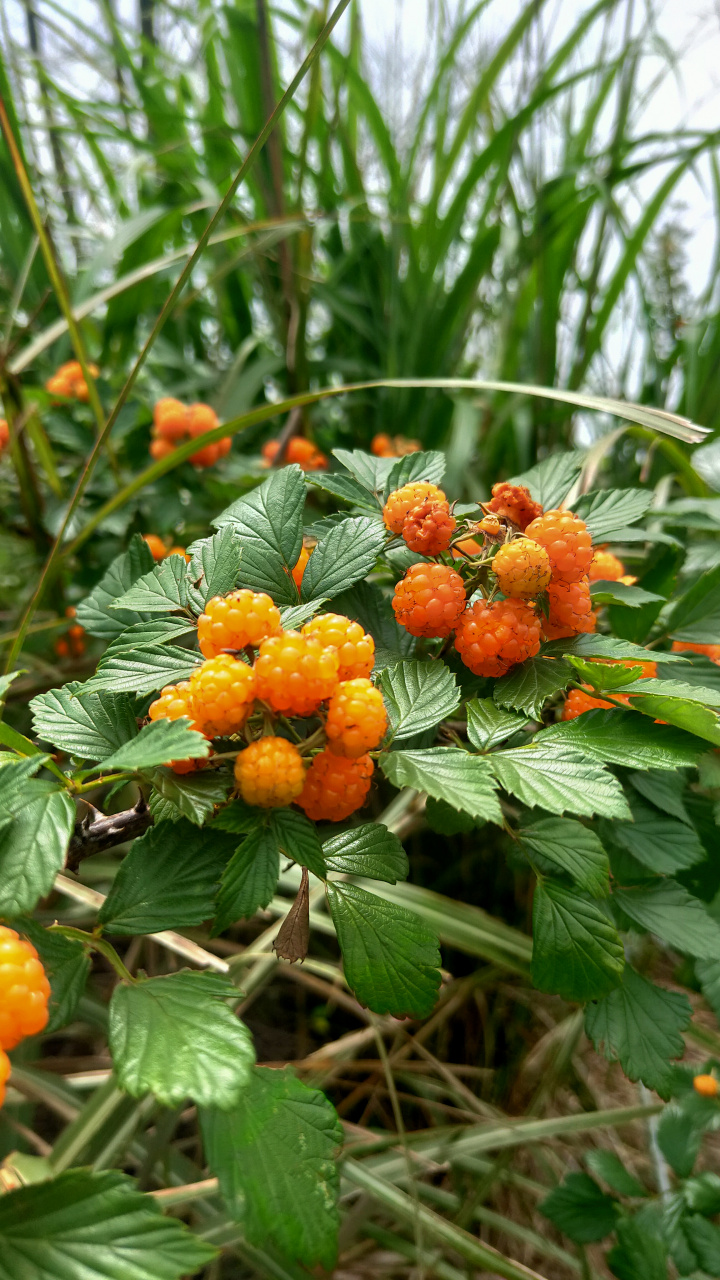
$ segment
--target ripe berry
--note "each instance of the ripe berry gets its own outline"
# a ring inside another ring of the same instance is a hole
[[[454,544],[452,551],[453,558],[463,559],[467,556],[479,555],[482,551],[482,546],[473,538],[466,538]]]
[[[509,521],[524,531],[533,520],[542,515],[543,509],[541,505],[533,500],[528,489],[523,486],[514,485],[507,482],[502,482],[494,485],[492,489],[492,498],[490,503],[486,504],[486,509]]]
[[[579,689],[572,689],[568,695],[565,701],[561,717],[561,721],[570,721],[590,710],[598,708],[607,709],[614,709],[613,704]],[[612,697],[625,702],[625,698],[615,692]]]
[[[268,808],[287,806],[301,794],[305,781],[305,767],[297,747],[283,738],[268,736],[253,742],[236,757],[234,772],[237,785],[242,797],[248,804]]]
[[[354,760],[332,754],[328,749],[316,755],[306,775],[304,786],[297,803],[313,821],[341,821],[348,817],[364,804],[370,788],[374,765],[372,759],[366,754]]]
[[[548,585],[551,575],[551,567],[548,554],[544,547],[528,538],[517,538],[501,546],[493,558],[492,565],[501,592],[507,597],[533,597],[541,593]]]
[[[713,662],[720,665],[720,644],[702,644],[690,642],[678,641],[674,641],[672,647],[673,652],[693,652],[707,656]]]
[[[207,660],[190,676],[189,689],[194,715],[200,729],[210,737],[231,735],[241,730],[252,710],[255,696],[255,673],[250,666],[225,654],[221,654]]]
[[[212,430],[219,426],[219,420],[217,415],[210,405],[198,402],[187,407],[187,432],[192,439]]]
[[[408,547],[416,553],[429,556],[437,556],[448,549],[456,524],[446,500],[427,499],[410,511],[403,525],[402,536]]]
[[[0,1107],[5,1103],[6,1084],[11,1074],[11,1065],[10,1060],[4,1050],[0,1049]]]
[[[401,535],[406,518],[415,507],[430,499],[440,502],[445,502],[445,494],[434,484],[423,482],[414,482],[407,484],[390,494],[383,510],[383,517],[386,527],[397,535]]]
[[[720,1087],[715,1077],[709,1074],[699,1074],[693,1078],[693,1087],[697,1093],[701,1096],[709,1098],[715,1098],[718,1094]]]
[[[267,703],[273,710],[295,716],[311,715],[325,699],[329,698],[337,686],[339,661],[335,650],[324,646],[319,639],[294,632],[289,632],[262,641],[255,665],[257,697]]]
[[[443,637],[449,635],[456,625],[465,606],[465,589],[460,575],[448,566],[441,564],[415,564],[409,569],[403,579],[396,586],[392,605],[397,620],[411,635],[427,637]]]
[[[356,678],[340,683],[330,699],[325,729],[328,742],[328,750],[335,755],[356,759],[379,745],[387,728],[387,716],[381,692],[367,678]]]
[[[224,597],[216,596],[209,600],[198,620],[198,637],[200,650],[206,658],[211,658],[226,650],[240,650],[249,644],[256,647],[267,637],[279,634],[281,630],[280,612],[268,595],[244,589],[235,591]]]
[[[305,471],[314,471],[324,469],[327,465],[327,459],[312,442],[302,437],[295,436],[289,441],[283,459],[284,464],[296,463]],[[268,465],[272,463],[280,448],[279,440],[267,441],[262,448],[262,455]]]
[[[192,558],[191,557],[182,546],[172,546],[167,553],[167,556],[177,555],[181,555],[188,564]]]
[[[178,443],[184,439],[188,433],[187,408],[182,402],[171,397],[165,397],[156,402],[153,411],[154,434],[159,437],[171,443]]]
[[[152,533],[143,535],[143,539],[146,543],[155,561],[160,561],[168,554],[166,546],[163,540],[157,535]]]
[[[496,537],[502,533],[503,527],[500,517],[496,513],[491,513],[484,516],[477,526],[477,530],[492,538]]]
[[[28,941],[21,939],[14,930],[0,925],[0,1049],[9,1050],[17,1046],[23,1038],[38,1033],[46,1026],[48,1019],[47,1005],[50,995],[50,985],[36,950]]]
[[[8,446],[10,437],[9,426],[6,419],[0,418],[0,453]]]
[[[527,535],[546,548],[552,568],[553,581],[576,582],[587,574],[593,555],[591,536],[584,522],[572,513],[552,510],[530,522],[526,530]]]
[[[195,720],[189,682],[184,681],[175,686],[165,686],[160,695],[150,706],[148,714],[151,721],[165,719],[173,721],[186,716],[191,720],[190,728],[204,733],[203,729]],[[177,774],[184,774],[204,768],[207,758],[199,757],[185,760],[172,760],[169,765]]]
[[[360,624],[342,615],[334,614],[325,614],[312,619],[301,628],[301,635],[314,637],[320,641],[324,647],[334,649],[339,660],[338,677],[339,681],[347,681],[356,678],[369,676],[374,666],[375,646],[373,638],[365,632]]]
[[[292,576],[295,583],[300,591],[303,575],[311,553],[310,549],[303,546],[301,550],[300,555],[292,571]]]
[[[600,547],[594,554],[588,570],[589,581],[620,581],[626,574],[625,566],[614,554]]]
[[[455,645],[463,663],[475,674],[482,676],[502,676],[514,665],[536,654],[540,646],[540,620],[534,609],[523,600],[509,599],[495,602],[477,601],[466,609],[456,626]]]
[[[163,438],[153,439],[150,445],[149,450],[151,457],[155,460],[159,460],[168,456],[174,452],[175,446],[169,441]]]
[[[383,433],[379,433],[373,437],[371,444],[371,451],[375,456],[384,457],[401,457],[420,451],[422,446],[419,441],[400,435],[393,437]]]
[[[593,633],[596,627],[596,616],[593,611],[588,578],[584,576],[581,580],[573,582],[552,581],[548,588],[549,616],[543,620],[543,632],[548,639],[567,638],[579,633]]]
[[[50,393],[68,397],[74,397],[83,401],[87,401],[89,397],[89,391],[79,361],[69,361],[59,367],[55,375],[50,378],[46,384],[46,388]],[[99,368],[90,362],[88,369],[91,376],[96,379],[99,375]]]

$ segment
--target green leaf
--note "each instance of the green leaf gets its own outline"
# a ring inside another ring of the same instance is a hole
[[[630,1174],[621,1160],[614,1152],[601,1148],[593,1148],[585,1153],[585,1163],[594,1174],[619,1194],[631,1197],[643,1197],[648,1194],[642,1184]]]
[[[206,972],[182,970],[164,976],[142,980],[132,985],[117,984],[111,999],[108,1038],[110,1051],[120,1087],[136,1098],[150,1091],[164,1106],[178,1106],[188,1097],[199,1104],[227,1110],[235,1106],[250,1080],[254,1054],[249,1030],[229,1008],[227,1001],[237,1001],[239,993],[228,978]]]
[[[66,1026],[72,1020],[79,1001],[84,992],[91,965],[90,958],[80,943],[48,930],[30,917],[24,917],[14,922],[14,927],[31,942],[38,952],[51,986],[49,1009],[50,1017],[44,1034],[49,1034]]]
[[[334,1157],[343,1140],[343,1131],[333,1107],[323,1093],[299,1081],[290,1068],[279,1070],[256,1067],[235,1109],[230,1113],[209,1109],[201,1113],[202,1134],[209,1167],[218,1178],[227,1209],[241,1221],[248,1240],[263,1247],[271,1240],[287,1257],[308,1267],[319,1265],[332,1272],[337,1258],[339,1177]]]
[[[182,760],[204,758],[208,756],[210,749],[209,741],[202,733],[191,728],[192,721],[185,716],[175,721],[161,720],[147,723],[132,741],[126,743],[94,769],[136,771],[149,769],[168,763],[172,760]]]
[[[639,695],[644,694],[660,697],[674,698],[706,704],[716,708],[720,708],[720,689],[710,688],[680,680],[668,680],[652,678],[646,678],[635,681],[624,689],[624,693]]]
[[[610,891],[608,858],[602,845],[595,833],[579,822],[569,819],[552,818],[541,820],[518,832],[520,842],[549,863],[553,869],[564,871],[572,877],[579,887],[595,898],[607,897]]]
[[[167,769],[158,769],[153,774],[151,780],[157,794],[150,796],[150,807],[156,819],[177,821],[182,815],[198,826],[212,815],[215,805],[225,802],[231,786],[231,778],[227,773],[214,771],[178,775]],[[158,810],[158,804],[163,805],[162,810]]]
[[[202,662],[201,656],[196,652],[169,645],[154,645],[138,650],[121,650],[102,660],[95,675],[78,689],[81,695],[102,690],[142,694],[162,689],[166,685],[187,679]]]
[[[657,595],[637,586],[615,581],[595,580],[590,587],[593,604],[615,604],[630,608],[637,608],[649,604],[664,601],[664,597]]]
[[[196,630],[196,621],[182,617],[178,618],[170,616],[139,622],[122,631],[108,646],[103,655],[103,662],[111,655],[126,649],[135,649],[158,645]]]
[[[613,895],[619,907],[633,921],[680,951],[701,959],[720,959],[720,926],[709,914],[704,904],[690,894],[682,885],[672,880],[665,880],[644,887],[617,889]]]
[[[329,530],[313,551],[303,575],[301,593],[304,600],[311,600],[321,596],[331,599],[368,575],[374,567],[378,556],[385,544],[387,532],[380,518],[363,517],[349,518]]]
[[[588,759],[572,748],[558,745],[545,745],[537,738],[533,745],[499,752],[489,757],[492,769],[501,786],[530,807],[537,806],[555,814],[561,814],[566,811],[584,816],[629,817],[630,812],[619,782],[603,765]]]
[[[333,449],[332,454],[348,472],[357,479],[362,486],[371,493],[379,493],[383,491],[387,477],[395,464],[395,459],[377,457],[360,450],[349,451],[341,449]]]
[[[535,738],[536,742],[572,747],[591,759],[632,767],[672,770],[696,764],[703,747],[692,735],[672,727],[657,725],[632,711],[594,709],[569,722],[560,722],[547,728]]]
[[[483,820],[477,821],[468,814],[454,808],[442,800],[438,800],[428,796],[426,801],[425,814],[430,829],[436,833],[450,837],[461,833],[466,834],[483,825]]]
[[[700,739],[710,742],[716,746],[720,746],[720,718],[717,713],[694,699],[686,699],[676,696],[630,695],[631,706],[654,721],[658,720],[671,724]]]
[[[696,960],[695,965],[695,971],[700,984],[703,995],[718,1019],[720,1019],[720,960]]]
[[[565,658],[580,679],[595,689],[611,692],[628,684],[634,683],[642,674],[642,666],[627,667],[620,665],[611,665],[582,658],[575,655],[569,654]]]
[[[431,1012],[436,1000],[440,981],[438,940],[418,916],[353,884],[330,881],[327,885],[328,903],[342,953],[345,976],[359,1003],[379,1014],[389,1013],[397,1017],[425,1017]]]
[[[278,808],[270,811],[269,822],[278,846],[279,853],[284,857],[291,859],[300,865],[306,867],[318,877],[324,877],[327,870],[324,859],[322,847],[315,824],[299,811],[291,808]]]
[[[307,603],[292,607],[281,608],[281,623],[283,630],[299,630],[303,624],[315,616],[327,602],[327,598],[321,598]]]
[[[698,1214],[683,1219],[681,1224],[686,1240],[697,1260],[699,1270],[711,1276],[720,1276],[720,1227]]]
[[[98,920],[107,932],[119,935],[145,934],[200,925],[214,916],[215,896],[223,870],[232,853],[235,842],[232,836],[210,829],[199,829],[181,818],[176,824],[159,824],[134,841],[132,848],[119,867],[108,895],[98,914]]]
[[[574,511],[585,523],[595,543],[606,541],[612,537],[617,531],[635,523],[645,515],[651,505],[653,496],[652,491],[635,489],[600,491],[588,493],[578,498],[574,505]]]
[[[636,791],[657,808],[691,826],[691,821],[682,798],[686,790],[686,777],[681,773],[672,773],[655,770],[648,770],[644,772],[635,772],[629,776],[629,780]]]
[[[336,497],[355,506],[377,513],[381,510],[381,505],[377,498],[353,477],[342,472],[328,473],[321,472],[307,475],[307,483],[332,494]]]
[[[602,1191],[596,1182],[585,1173],[570,1173],[538,1206],[539,1210],[562,1232],[577,1244],[586,1244],[601,1240],[615,1229],[619,1208],[616,1200]]]
[[[75,690],[83,686],[71,684],[35,697],[30,703],[33,719],[33,731],[42,740],[50,743],[55,747],[85,760],[99,761],[133,739],[138,733],[133,700],[129,695],[110,693],[75,695]]]
[[[443,478],[446,467],[445,454],[439,451],[422,452],[418,451],[404,456],[394,462],[385,480],[385,490],[386,496],[410,482],[425,481],[439,485]]]
[[[670,612],[665,621],[665,630],[673,639],[705,644],[717,643],[720,632],[720,565],[716,565],[700,576],[687,592],[676,599]],[[663,653],[663,661],[667,657]]]
[[[223,596],[234,588],[237,581],[242,553],[242,541],[233,525],[224,525],[215,535],[192,543],[188,550],[191,557],[187,573],[188,579],[203,605],[214,596]]]
[[[92,1280],[179,1280],[209,1263],[217,1251],[196,1237],[176,1217],[165,1217],[152,1197],[139,1192],[132,1180],[118,1172],[74,1169],[48,1180],[5,1194],[0,1201],[0,1280]]]
[[[63,867],[68,845],[75,821],[75,805],[66,792],[57,790],[38,795],[26,784],[22,794],[11,797],[7,804],[12,814],[10,824],[0,828],[0,916],[14,916],[33,909],[38,900],[50,892],[57,872]]]
[[[547,658],[554,657],[562,657],[571,654],[587,658],[632,659],[639,661],[653,661],[661,657],[663,662],[686,663],[688,659],[681,653],[664,652],[660,655],[656,652],[626,640],[600,634],[593,633],[579,635],[571,639],[563,639],[551,641],[542,647],[542,656]]]
[[[131,540],[128,550],[114,560],[90,595],[77,606],[76,621],[91,635],[107,640],[111,639],[128,627],[139,621],[138,614],[130,611],[124,612],[111,610],[110,605],[128,590],[135,580],[152,568],[154,561],[148,546],[138,533]]]
[[[390,600],[378,586],[364,580],[355,584],[353,588],[335,597],[333,603],[334,609],[362,625],[364,630],[373,636],[376,646],[375,670],[382,666],[393,665],[400,659],[411,654],[417,642],[405,629],[399,626],[390,607]]]
[[[662,1154],[678,1177],[684,1179],[691,1174],[700,1150],[704,1130],[709,1110],[707,1102],[690,1095],[688,1107],[671,1102],[664,1110],[658,1121],[657,1134],[658,1145]]]
[[[493,697],[497,705],[525,713],[531,718],[538,719],[547,700],[566,688],[574,676],[566,663],[541,657],[535,657],[515,667],[495,683]]]
[[[241,798],[237,797],[219,811],[212,821],[213,828],[237,834],[247,834],[260,824],[261,818],[257,807],[246,804]]]
[[[488,759],[453,748],[432,748],[428,750],[396,751],[381,756],[381,766],[386,776],[398,788],[406,786],[426,793],[474,816],[502,824],[502,815],[496,792],[496,782]]]
[[[528,725],[527,719],[501,709],[489,698],[480,699],[476,698],[466,704],[468,735],[469,740],[478,750],[485,751],[498,744]]]
[[[617,1224],[616,1230],[619,1243],[607,1255],[607,1263],[618,1280],[667,1280],[667,1250],[663,1241],[658,1237],[644,1230],[634,1218],[620,1218]]]
[[[632,802],[633,823],[614,823],[612,830],[613,839],[647,867],[658,874],[671,874],[705,860],[707,854],[694,828],[684,823],[660,814],[637,802]]]
[[[139,578],[129,589],[109,607],[114,610],[129,610],[146,613],[158,612],[163,613],[173,612],[187,607],[187,564],[181,555],[173,555],[165,558],[148,573]]]
[[[393,884],[406,879],[409,867],[406,853],[398,837],[382,824],[369,822],[332,837],[323,843],[322,850],[328,871],[368,877]]]
[[[278,604],[295,605],[299,595],[290,574],[299,558],[302,545],[303,517],[306,489],[303,473],[297,465],[293,464],[275,470],[259,487],[239,499],[221,513],[213,522],[216,527],[232,526],[242,546],[242,556],[239,567],[238,580],[241,585],[256,590],[268,592]]]
[[[670,1094],[673,1081],[673,1070],[670,1060],[682,1057],[685,1047],[681,1032],[690,1024],[692,1010],[686,995],[661,989],[626,964],[621,984],[598,1002],[588,1006],[585,1017],[585,1028],[597,1051],[609,1061],[619,1060],[626,1075],[634,1082],[639,1080],[666,1099]]]
[[[461,695],[451,671],[442,662],[405,660],[382,671],[380,682],[388,712],[391,740],[401,740],[429,730],[454,713],[459,706]]]
[[[586,457],[584,451],[577,451],[554,453],[527,471],[513,478],[510,483],[522,485],[528,488],[533,499],[543,505],[546,510],[555,508],[564,500],[580,474]]]
[[[624,957],[622,943],[614,926],[602,906],[585,895],[552,881],[539,881],[535,891],[533,906],[533,936],[532,981],[539,990],[557,994],[568,1000],[585,1001],[605,994],[618,984],[623,973]]]
[[[259,908],[265,908],[274,895],[279,874],[279,849],[276,835],[271,825],[263,823],[250,832],[237,849],[227,866],[223,875],[215,910],[214,935],[221,933],[237,920],[251,918]]]

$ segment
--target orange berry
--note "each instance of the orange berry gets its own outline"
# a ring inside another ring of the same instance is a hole
[[[178,555],[182,556],[185,560],[186,563],[190,563],[191,557],[182,546],[172,546],[167,553],[167,556]]]
[[[511,522],[525,532],[530,522],[542,515],[543,509],[541,505],[533,500],[528,489],[523,486],[514,485],[507,482],[501,482],[493,485],[491,502],[486,505],[486,509]]]
[[[284,455],[282,465],[293,463],[297,464],[305,471],[311,471],[323,469],[327,466],[327,459],[312,442],[303,437],[295,436],[288,442]],[[261,452],[263,457],[268,465],[273,462],[279,451],[280,445],[279,440],[272,440],[263,445]]]
[[[561,716],[561,721],[570,721],[590,710],[598,708],[607,709],[615,709],[613,704],[579,689],[572,689],[566,698]],[[626,698],[614,692],[613,697],[626,703]]]
[[[268,808],[287,806],[301,794],[305,781],[305,769],[302,758],[296,746],[283,738],[268,736],[253,742],[236,757],[234,772],[237,785],[242,797],[248,804]]]
[[[384,433],[378,433],[373,438],[371,444],[371,451],[375,456],[384,457],[392,457],[396,456],[392,440],[390,436]]]
[[[310,549],[303,546],[301,550],[300,555],[292,571],[292,576],[299,591],[301,587],[303,575],[311,553]]]
[[[0,1048],[7,1050],[13,1049],[25,1037],[38,1033],[46,1026],[48,1019],[47,1005],[50,995],[50,985],[37,952],[30,942],[20,938],[16,931],[0,925]]]
[[[540,648],[540,620],[534,609],[523,600],[509,599],[495,602],[478,601],[467,608],[458,622],[454,643],[463,663],[476,675],[497,677],[505,674],[510,667],[535,655]]]
[[[328,749],[315,756],[307,773],[303,789],[296,802],[313,821],[341,821],[348,817],[365,803],[370,787],[374,767],[372,759],[366,754],[354,760],[332,754]]]
[[[255,696],[255,673],[249,665],[226,654],[207,659],[190,677],[189,691],[197,726],[210,737],[231,735],[241,730],[253,708]]]
[[[9,427],[7,420],[0,418],[0,451],[1,451],[8,446],[10,437]]]
[[[70,647],[68,641],[63,637],[59,637],[54,643],[54,651],[57,656],[63,658],[69,656],[70,652]]]
[[[186,716],[191,721],[190,728],[204,733],[202,726],[195,721],[189,682],[184,681],[175,686],[165,686],[160,695],[150,706],[148,714],[151,721],[165,719],[173,721]],[[184,774],[203,768],[208,760],[205,756],[184,760],[170,761],[170,766],[177,774]]]
[[[453,557],[462,559],[466,556],[473,556],[482,553],[482,546],[473,538],[467,538],[458,542],[453,546],[452,551]]]
[[[167,549],[165,543],[158,535],[152,534],[143,535],[143,539],[150,550],[154,560],[159,561],[165,558],[167,554]]]
[[[717,1096],[720,1087],[714,1076],[709,1074],[699,1074],[693,1078],[693,1087],[698,1094],[704,1097],[713,1098]]]
[[[232,447],[232,439],[230,436],[226,436],[217,441],[216,446],[219,458],[227,455]]]
[[[482,520],[477,524],[477,529],[490,537],[496,537],[502,533],[503,526],[499,516],[493,513],[484,516]]]
[[[203,468],[212,466],[216,464],[220,455],[218,444],[209,444],[190,455],[190,460],[196,468]]]
[[[383,517],[386,527],[397,535],[401,535],[405,521],[413,508],[420,505],[427,499],[433,499],[439,502],[445,502],[445,494],[434,484],[423,482],[414,482],[407,484],[390,494],[383,510]]]
[[[720,665],[720,644],[702,644],[680,641],[673,641],[672,650],[676,652],[694,652],[706,656],[716,664]]]
[[[45,384],[45,388],[51,395],[69,396],[71,393],[71,387],[68,379],[59,373],[57,373],[49,378]]]
[[[593,633],[596,627],[596,616],[593,611],[588,578],[584,576],[581,580],[573,582],[551,581],[548,588],[548,598],[549,616],[543,620],[543,630],[547,639],[567,638],[579,633]]]
[[[448,549],[457,523],[451,514],[447,500],[440,501],[427,499],[410,511],[403,525],[402,536],[409,548],[417,553],[429,556],[437,556]]]
[[[330,699],[325,729],[329,750],[332,754],[354,759],[377,747],[383,738],[387,725],[387,716],[381,692],[367,678],[356,678],[340,683]]]
[[[257,697],[267,703],[273,710],[296,716],[306,716],[312,714],[324,700],[330,697],[338,683],[338,655],[334,649],[325,647],[319,639],[294,632],[288,632],[262,641],[255,665],[257,685]]]
[[[66,607],[65,612],[65,616],[69,618],[75,618],[77,611],[75,606],[70,605]]]
[[[614,554],[600,547],[594,554],[588,570],[588,575],[591,582],[598,581],[620,581],[626,574],[625,566]]]
[[[170,441],[163,438],[159,438],[151,441],[149,448],[150,455],[155,460],[159,460],[168,456],[174,452],[175,447]]]
[[[4,1050],[0,1049],[0,1107],[5,1103],[6,1084],[11,1074],[11,1065],[10,1060]]]
[[[85,651],[85,631],[83,627],[77,624],[70,627],[67,632],[69,647],[73,657],[80,657]]]
[[[249,644],[256,647],[267,637],[279,634],[281,630],[280,612],[268,595],[244,589],[235,591],[224,597],[217,596],[208,601],[198,620],[198,633],[199,647],[206,658],[214,657],[225,650],[240,650]]]
[[[188,411],[185,405],[178,400],[171,397],[165,397],[156,402],[153,412],[154,434],[173,443],[180,443],[188,434]]]
[[[192,437],[196,437],[219,426],[219,420],[216,413],[209,405],[202,403],[195,403],[187,407],[187,432]]]
[[[322,643],[323,647],[335,650],[339,661],[338,678],[341,682],[356,678],[369,676],[374,666],[375,646],[373,638],[365,632],[359,623],[337,614],[325,614],[312,619],[301,628],[301,635],[314,637]]]
[[[411,635],[427,637],[442,637],[450,635],[465,607],[465,589],[460,575],[448,566],[441,564],[415,564],[409,569],[403,579],[396,586],[392,605],[397,620]]]
[[[501,546],[495,555],[491,566],[497,578],[499,588],[506,597],[534,597],[541,593],[548,585],[551,575],[550,559],[544,547],[528,538],[517,538]]]
[[[531,522],[526,529],[527,536],[544,546],[550,558],[553,581],[576,582],[586,575],[593,557],[592,540],[585,524],[581,519],[570,512],[551,510]]]

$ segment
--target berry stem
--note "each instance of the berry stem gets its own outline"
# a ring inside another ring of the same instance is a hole
[[[97,951],[105,957],[122,980],[128,983],[136,984],[137,980],[129,971],[112,945],[95,933],[90,934],[85,931],[69,926],[54,924],[49,927],[49,932],[58,933],[72,940],[80,942],[88,949]]]

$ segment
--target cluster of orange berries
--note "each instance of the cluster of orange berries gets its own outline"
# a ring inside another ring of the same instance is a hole
[[[219,426],[219,420],[214,410],[208,404],[198,403],[186,406],[180,401],[171,397],[164,397],[155,404],[153,414],[152,440],[149,453],[156,460],[166,457],[183,442],[197,438]],[[200,448],[190,456],[190,461],[198,468],[210,467],[227,454],[231,447],[231,437],[226,437]]]
[[[299,632],[283,632],[279,610],[267,594],[240,590],[208,601],[198,623],[198,640],[205,660],[186,682],[165,688],[149,710],[151,720],[189,717],[193,726],[209,739],[241,733],[255,709],[262,712],[264,726],[270,718],[318,717],[322,726],[311,742],[325,742],[312,759],[285,737],[266,734],[250,742],[235,758],[235,777],[239,794],[249,804],[268,808],[296,803],[314,820],[340,821],[362,806],[368,796],[374,765],[369,752],[380,745],[388,723],[382,696],[369,679],[374,663],[374,641],[359,624],[342,615],[324,614],[306,623]],[[172,766],[179,773],[198,767],[194,761],[175,761]]]
[[[486,545],[501,543],[490,564],[503,599],[483,599],[468,605],[462,575],[446,563],[414,564],[396,587],[392,605],[398,621],[414,636],[445,637],[455,632],[455,646],[464,664],[477,675],[497,677],[538,652],[542,635],[551,640],[595,630],[596,621],[591,602],[588,572],[593,558],[592,539],[583,521],[569,511],[544,511],[524,487],[503,483],[493,486],[491,503],[484,504],[485,516],[470,531],[483,534]],[[434,484],[416,481],[390,494],[383,512],[386,527],[402,537],[411,550],[435,558],[450,550],[464,558],[476,556],[483,549],[471,536],[452,544],[456,523],[444,493]],[[534,600],[547,591],[547,617],[539,614]]]
[[[191,557],[186,553],[185,548],[178,545],[172,545],[168,547],[166,542],[159,535],[151,534],[142,535],[155,561],[158,562],[171,555],[181,555],[188,563]]]
[[[13,1049],[25,1038],[43,1030],[48,1021],[48,1002],[50,995],[50,986],[42,964],[34,947],[10,928],[0,926],[0,1105],[4,1102],[6,1084],[12,1068],[6,1052]]]
[[[72,623],[64,634],[57,639],[54,644],[54,653],[61,658],[71,657],[76,658],[81,657],[85,650],[85,629],[77,623]],[[76,615],[76,610],[74,606],[68,606],[65,611],[65,616],[70,619],[74,619]]]
[[[371,444],[371,451],[375,456],[389,458],[401,457],[420,451],[422,447],[419,441],[399,435],[393,437],[384,433],[378,433],[373,438]]]
[[[66,398],[74,398],[84,402],[89,400],[89,390],[83,374],[81,364],[77,361],[69,361],[59,367],[57,371],[45,384],[46,390],[53,395],[59,395]],[[93,378],[97,378],[100,374],[97,365],[90,363],[87,368]]]
[[[290,439],[285,450],[283,461],[285,465],[294,463],[300,466],[303,471],[316,471],[325,469],[328,464],[328,459],[311,441],[303,437],[295,436]],[[277,455],[280,448],[280,443],[277,439],[264,443],[261,452],[265,465],[270,466]]]

